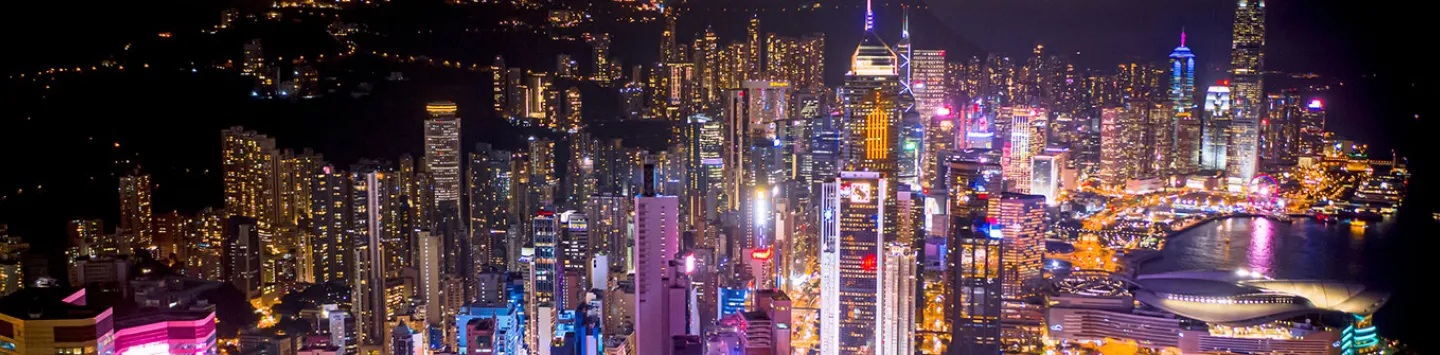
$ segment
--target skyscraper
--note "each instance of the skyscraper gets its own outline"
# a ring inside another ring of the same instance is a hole
[[[1265,27],[1264,0],[1239,0],[1233,28],[1231,68],[1232,91],[1235,113],[1229,135],[1230,143],[1227,149],[1226,175],[1233,187],[1239,182],[1245,182],[1255,175],[1258,167],[1259,121],[1265,102],[1262,76],[1264,57]]]
[[[1195,86],[1194,80],[1195,68],[1195,56],[1185,44],[1186,34],[1182,29],[1180,44],[1169,56],[1171,67],[1171,75],[1169,93],[1170,101],[1177,113],[1190,112],[1194,106]]]
[[[674,196],[661,196],[656,194],[654,186],[655,181],[653,166],[647,166],[641,194],[635,198],[634,270],[635,274],[635,343],[638,354],[651,354],[666,353],[670,343],[669,335],[663,333],[668,327],[670,312],[665,301],[668,297],[665,279],[671,272],[669,264],[679,250],[679,199]]]
[[[357,333],[361,344],[378,345],[383,343],[386,316],[385,283],[386,263],[383,256],[382,198],[385,194],[385,187],[380,185],[384,174],[378,171],[355,172],[352,185],[354,229],[353,245],[351,249],[353,253],[351,276],[352,306],[355,312]]]
[[[846,74],[845,85],[839,90],[846,120],[845,151],[843,169],[847,170],[883,172],[890,176],[897,175],[900,144],[900,133],[896,127],[900,122],[899,97],[900,92],[896,53],[880,39],[874,30],[874,16],[868,0],[863,38],[852,56],[851,70]]]
[[[1003,233],[1004,244],[1001,285],[1002,299],[1002,343],[1008,349],[1025,349],[1033,345],[1040,334],[1043,320],[1043,310],[1037,305],[1029,303],[1025,299],[1035,295],[1043,284],[1041,267],[1045,250],[1044,239],[1044,216],[1045,196],[1006,193],[1001,196],[999,220]]]
[[[469,154],[468,173],[468,194],[471,241],[471,245],[474,250],[476,270],[480,270],[479,266],[500,264],[506,262],[513,262],[504,251],[504,234],[511,224],[506,211],[510,195],[511,155],[509,151],[493,149],[490,144],[477,143],[474,151]]]
[[[848,172],[842,172],[834,182],[823,184],[820,205],[820,258],[821,280],[820,327],[821,355],[876,353],[880,335],[877,327],[880,278],[879,271],[884,240],[885,200],[889,197],[885,179],[880,172]]]
[[[120,239],[119,252],[123,254],[131,254],[134,248],[148,248],[152,246],[152,240],[154,233],[151,210],[151,190],[150,175],[135,174],[119,178],[120,224],[117,233]]]
[[[773,176],[771,168],[778,152],[775,146],[777,138],[776,123],[788,116],[788,83],[772,81],[746,81],[742,89],[730,91],[726,96],[723,114],[728,124],[721,126],[725,129],[722,162],[725,173],[724,194],[730,211],[735,212],[735,225],[741,228],[734,247],[745,249],[766,247],[774,236],[770,228],[770,219],[767,212],[771,193],[781,180],[781,176]]]
[[[916,284],[917,268],[916,251],[908,245],[897,243],[890,243],[883,247],[883,264],[880,279],[878,306],[879,310],[878,355],[910,355],[915,353],[915,338]]]
[[[1210,86],[1207,91],[1203,112],[1204,118],[1200,170],[1222,170],[1226,168],[1231,127],[1234,115],[1231,98],[1231,89],[1223,85]]]
[[[437,204],[448,203],[456,205],[455,211],[459,211],[458,206],[463,189],[460,168],[462,160],[460,142],[461,121],[457,115],[457,106],[451,101],[437,101],[425,105],[428,118],[425,122],[425,162],[427,170],[435,183],[435,200]]]
[[[1044,127],[1046,121],[1043,110],[1022,106],[1012,108],[1008,152],[1008,156],[1004,159],[1006,180],[1010,181],[1008,190],[1024,193],[1028,193],[1031,186],[1031,158],[1038,150],[1042,151],[1045,144]]]

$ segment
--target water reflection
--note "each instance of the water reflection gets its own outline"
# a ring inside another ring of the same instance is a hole
[[[1261,218],[1253,220],[1253,226],[1248,251],[1248,266],[1250,270],[1266,275],[1272,275],[1275,255],[1272,245],[1275,231],[1270,220]]]
[[[1366,254],[1377,251],[1374,244],[1381,239],[1376,236],[1383,225],[1373,225],[1363,231],[1352,231],[1348,225],[1321,224],[1310,220],[1283,223],[1262,219],[1234,218],[1215,222],[1189,230],[1171,238],[1162,251],[1162,258],[1147,263],[1140,268],[1145,273],[1188,270],[1253,270],[1275,278],[1310,278],[1352,280],[1365,279],[1372,267],[1364,262],[1381,259]]]

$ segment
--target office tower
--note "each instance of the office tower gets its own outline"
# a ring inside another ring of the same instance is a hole
[[[914,49],[910,59],[911,67],[911,89],[916,101],[916,109],[922,114],[922,118],[929,118],[931,114],[948,104],[947,95],[950,89],[946,84],[946,52],[942,50],[930,50]]]
[[[887,355],[910,355],[915,353],[915,340],[916,280],[918,263],[916,259],[916,251],[908,245],[897,243],[891,243],[883,247],[884,259],[880,280],[878,305],[879,311],[878,354]]]
[[[1295,155],[1312,156],[1320,155],[1323,150],[1322,146],[1324,142],[1325,124],[1326,114],[1324,103],[1319,99],[1313,99],[1308,102],[1300,113],[1299,126],[1297,130],[1297,142]]]
[[[228,217],[241,216],[257,219],[261,229],[268,228],[275,220],[276,188],[275,173],[278,152],[273,138],[237,127],[222,131],[222,165],[224,184],[225,211]]]
[[[1186,38],[1186,33],[1182,30],[1180,38],[1180,45],[1173,50],[1169,57],[1171,69],[1171,74],[1169,92],[1169,97],[1171,105],[1177,113],[1191,112],[1194,106],[1195,88],[1194,78],[1195,72],[1195,56],[1185,44]]]
[[[510,178],[511,152],[494,149],[488,143],[477,143],[474,151],[469,154],[468,173],[468,195],[470,223],[469,228],[476,270],[485,265],[497,265],[513,261],[506,258],[503,238],[506,230],[511,224],[507,217],[506,210],[510,194]]]
[[[531,243],[533,247],[534,253],[530,267],[529,279],[530,283],[526,288],[527,296],[526,304],[530,314],[537,314],[538,307],[551,307],[551,309],[563,309],[557,296],[556,291],[563,275],[559,269],[556,253],[559,229],[559,222],[554,212],[543,210],[536,212],[532,220],[532,232]]]
[[[1200,118],[1204,111],[1192,110],[1188,112],[1182,112],[1175,115],[1175,125],[1173,161],[1171,165],[1176,173],[1183,174],[1190,174],[1200,169],[1204,128]]]
[[[347,197],[350,192],[346,187],[348,178],[345,172],[339,171],[332,166],[326,164],[312,181],[311,206],[313,218],[310,223],[312,239],[311,257],[313,268],[312,274],[318,282],[345,281],[351,257],[348,253],[350,242],[348,230],[350,223],[350,201]]]
[[[811,176],[809,180],[814,184],[823,183],[837,175],[841,169],[841,161],[844,144],[842,140],[845,134],[841,115],[833,114],[828,110],[828,106],[823,99],[812,96],[807,97],[803,96],[802,116],[808,111],[813,113],[806,116],[810,125],[811,138],[810,147]]]
[[[1001,284],[1002,298],[1002,344],[1007,349],[1023,351],[1033,347],[1042,330],[1043,316],[1041,307],[1025,300],[1037,294],[1044,284],[1041,267],[1045,250],[1044,241],[1044,196],[1006,193],[1001,196],[999,218],[1000,228],[1003,228],[1004,247]]]
[[[1099,171],[1098,175],[1102,182],[1108,184],[1122,184],[1124,180],[1136,177],[1137,167],[1140,161],[1139,153],[1143,148],[1139,143],[1143,132],[1139,116],[1129,109],[1123,108],[1107,108],[1102,110],[1100,123],[1101,142]]]
[[[705,116],[696,116],[699,126],[698,131],[698,154],[700,159],[701,191],[703,191],[703,220],[708,221],[714,221],[719,219],[719,214],[726,208],[723,204],[725,189],[725,165],[723,156],[727,151],[725,144],[724,125],[722,119],[716,119]]]
[[[665,303],[667,288],[664,280],[670,272],[669,261],[675,257],[679,247],[679,199],[674,196],[658,196],[654,187],[655,180],[653,166],[647,166],[642,193],[634,198],[635,214],[634,254],[635,322],[635,342],[639,354],[649,354],[664,353],[670,336],[659,331],[667,329],[668,310]]]
[[[951,339],[948,354],[998,354],[1000,335],[1002,237],[989,222],[990,207],[1000,196],[1000,177],[986,173],[995,166],[967,160],[950,160],[946,167],[946,198],[949,221],[946,236],[946,277],[949,287],[944,293],[948,300],[943,318],[949,323]]]
[[[383,343],[385,323],[387,314],[385,294],[386,264],[382,252],[384,240],[382,205],[386,187],[382,185],[384,173],[372,170],[361,172],[357,169],[353,175],[351,185],[352,196],[353,244],[351,248],[353,254],[350,273],[351,301],[354,310],[359,344],[376,345]]]
[[[423,313],[427,322],[431,324],[440,324],[443,319],[441,309],[443,303],[441,281],[441,259],[443,244],[441,235],[432,233],[427,230],[421,230],[416,237],[418,246],[417,268],[419,272],[419,282],[418,293],[425,302]]]
[[[247,217],[232,217],[227,220],[225,250],[223,262],[223,280],[233,285],[249,299],[259,297],[261,293],[261,273],[262,269],[261,260],[261,233],[255,220]]]
[[[451,101],[436,101],[426,105],[427,118],[425,122],[425,167],[435,185],[435,203],[439,204],[448,203],[458,205],[462,191],[462,184],[460,167],[462,158],[460,144],[461,121],[457,114],[457,106]]]
[[[1247,182],[1255,175],[1258,168],[1259,138],[1259,121],[1238,116],[1230,123],[1229,136],[1229,144],[1226,150],[1225,174],[1231,185]]]
[[[879,339],[877,299],[880,293],[880,268],[885,218],[876,218],[885,215],[886,200],[889,196],[886,180],[880,172],[848,172],[841,172],[835,180],[822,186],[820,209],[820,253],[821,281],[820,326],[821,354],[842,354],[875,352]]]
[[[944,164],[952,153],[961,149],[962,142],[956,139],[963,137],[958,135],[961,131],[957,121],[961,118],[954,111],[947,106],[940,106],[927,120],[924,141],[926,154],[921,155],[921,167],[923,174],[920,180],[922,187],[926,188],[944,186]]]
[[[915,110],[914,91],[911,89],[914,83],[913,74],[913,69],[911,61],[913,53],[909,30],[909,18],[908,20],[909,7],[902,3],[902,23],[901,36],[894,49],[897,56],[897,70],[899,77],[899,82],[900,96],[902,97],[901,110],[907,113]]]
[[[1054,203],[1059,190],[1059,172],[1062,168],[1063,160],[1051,155],[1037,155],[1032,158],[1032,172],[1030,192],[1033,194],[1045,196],[1047,203]]]
[[[1232,107],[1231,88],[1223,85],[1210,86],[1207,91],[1204,107],[1203,137],[1200,170],[1224,170],[1226,167],[1231,128],[1234,116],[1234,111]]]
[[[151,210],[151,191],[152,187],[149,175],[141,175],[137,174],[121,177],[119,181],[120,223],[117,233],[120,239],[119,251],[124,254],[131,254],[135,248],[144,249],[152,247],[153,229]]]
[[[1175,172],[1171,164],[1175,160],[1175,156],[1176,110],[1168,104],[1155,103],[1138,107],[1139,113],[1143,115],[1141,123],[1143,126],[1139,143],[1142,148],[1137,156],[1137,177],[1163,177]]]
[[[1023,106],[1011,108],[1008,154],[1004,161],[1006,180],[1010,181],[1007,190],[1023,193],[1029,193],[1031,174],[1031,158],[1033,154],[1032,143],[1038,140],[1043,150],[1043,134],[1036,135],[1035,125],[1039,123],[1043,125],[1044,120],[1039,110]]]
[[[1265,98],[1263,91],[1263,78],[1265,30],[1265,5],[1263,0],[1238,0],[1233,27],[1231,67],[1232,94],[1233,104],[1236,113],[1234,118],[1236,125],[1247,126],[1259,121]],[[1246,151],[1239,154],[1243,161],[1248,154],[1249,147],[1240,147]],[[1241,168],[1236,172],[1245,172],[1254,168]],[[1241,141],[1249,139],[1241,133]]]
[[[899,142],[900,132],[895,128],[900,121],[897,55],[879,37],[874,31],[873,12],[867,8],[863,39],[852,56],[851,70],[846,74],[845,83],[839,93],[846,117],[845,124],[846,129],[844,163],[844,169],[881,172],[893,177],[898,171]]]
[[[768,81],[746,81],[741,89],[727,92],[723,115],[729,124],[721,125],[725,129],[722,162],[725,172],[724,193],[728,206],[727,211],[734,212],[735,224],[740,230],[737,247],[744,249],[766,247],[774,236],[769,229],[769,207],[771,194],[779,180],[779,176],[772,176],[772,163],[776,157],[775,141],[777,136],[775,124],[788,117],[788,83]]]
[[[591,79],[603,87],[609,87],[615,78],[615,69],[610,57],[611,38],[610,34],[606,33],[593,34],[587,33],[583,35],[587,44],[591,45],[592,60]]]

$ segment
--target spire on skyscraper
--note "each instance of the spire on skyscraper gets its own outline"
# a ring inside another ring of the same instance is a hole
[[[872,6],[872,0],[867,0],[866,8],[865,27],[864,27],[866,31],[873,31],[874,27],[874,18]]]

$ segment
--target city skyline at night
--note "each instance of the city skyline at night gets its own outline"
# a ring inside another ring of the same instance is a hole
[[[1423,261],[1440,209],[1432,184],[1430,76],[1413,55],[1362,33],[1416,33],[1408,4],[1381,9],[1331,0],[1050,3],[1037,1],[791,0],[246,1],[185,3],[168,0],[153,4],[99,4],[71,9],[26,1],[19,9],[34,16],[5,23],[18,55],[1,67],[10,103],[0,117],[0,295],[0,353],[373,354],[959,354],[1194,353],[1417,354],[1433,346],[1423,333]]]

